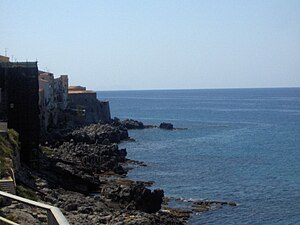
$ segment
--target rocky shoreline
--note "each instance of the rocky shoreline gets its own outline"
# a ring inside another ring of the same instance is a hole
[[[29,187],[34,190],[40,201],[56,206],[61,210],[71,224],[172,224],[177,225],[185,223],[182,219],[175,217],[172,213],[161,210],[164,196],[164,191],[159,189],[153,190],[146,188],[152,183],[139,181],[132,181],[125,178],[128,170],[128,163],[134,163],[138,165],[144,165],[143,163],[126,159],[126,149],[119,149],[117,144],[121,141],[130,140],[128,133],[127,126],[132,126],[128,129],[136,129],[135,125],[128,125],[128,122],[113,121],[111,124],[94,124],[84,127],[68,131],[57,131],[48,136],[43,138],[43,144],[40,148],[42,152],[39,164],[40,166],[38,170],[32,170],[24,166],[21,169],[17,174],[17,181],[25,186]],[[27,207],[20,204],[11,204],[2,208],[0,213],[8,215],[18,222],[27,222],[24,224],[41,224],[45,223],[45,215],[40,211],[32,215]]]
[[[168,206],[169,199],[164,197],[164,191],[160,189],[152,190],[148,188],[153,182],[135,181],[127,179],[126,175],[131,165],[138,166],[147,166],[142,162],[126,159],[126,149],[119,149],[118,142],[131,140],[128,134],[128,129],[139,129],[150,128],[135,120],[129,120],[121,121],[116,119],[110,124],[92,124],[88,126],[71,130],[57,131],[43,139],[43,143],[40,147],[41,153],[38,170],[32,170],[24,166],[17,172],[17,182],[34,190],[39,200],[59,208],[71,224],[112,224],[121,225],[125,224],[140,225],[151,225],[166,224],[181,225],[186,223],[193,212],[204,212],[212,208],[217,208],[226,205],[234,206],[234,203],[201,201],[193,202],[190,209],[175,209]],[[46,214],[39,210],[32,214],[32,208],[19,204],[11,204],[1,208],[1,215],[12,216],[16,222],[22,221],[22,224],[45,224]],[[162,129],[170,129],[170,125],[164,124]]]

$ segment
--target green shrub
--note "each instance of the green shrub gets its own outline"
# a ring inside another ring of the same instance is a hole
[[[17,185],[16,190],[17,195],[22,197],[36,201],[40,200],[39,199],[37,195],[32,189],[28,188],[25,187],[21,185]]]
[[[14,149],[19,149],[19,135],[15,130],[11,129],[9,129],[7,135],[8,133],[7,137],[3,136],[0,136],[0,179],[5,173],[5,171],[9,170],[10,166],[11,166],[8,159],[13,157],[12,156]]]
[[[9,141],[14,147],[19,148],[20,143],[19,142],[19,135],[15,130],[11,129],[9,129],[8,132],[8,139]]]
[[[45,146],[40,146],[40,150],[46,155],[49,156],[53,155],[53,149],[50,148]]]

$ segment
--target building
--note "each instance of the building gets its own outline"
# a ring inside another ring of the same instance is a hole
[[[92,123],[105,122],[109,122],[111,119],[109,105],[108,101],[99,101],[95,91],[87,90],[82,86],[68,86],[68,75],[62,75],[58,78],[54,78],[54,74],[47,72],[39,71],[39,103],[40,111],[41,131],[43,136],[54,129],[66,128],[81,125],[87,125]]]
[[[39,143],[40,122],[39,119],[39,108],[38,103],[39,99],[38,69],[37,62],[10,62],[8,57],[0,56],[0,87],[1,91],[0,114],[0,121],[7,121],[8,128],[13,128],[19,133],[19,137],[21,144],[21,150],[20,155],[22,161],[31,165],[37,160],[37,151]]]
[[[75,115],[74,120],[79,124],[88,124],[102,122],[109,122],[111,119],[110,110],[108,101],[99,101],[95,91],[88,90],[84,87],[80,86],[69,86],[68,94],[69,100],[69,108],[73,113]]]
[[[0,56],[0,122],[7,123],[7,127],[15,129],[19,134],[19,139],[21,143],[21,149],[20,156],[22,161],[32,166],[38,161],[38,151],[40,135],[46,134],[54,129],[66,128],[75,126],[101,122],[110,122],[111,118],[109,106],[109,102],[105,101],[99,101],[95,91],[86,90],[86,88],[81,86],[68,86],[68,75],[62,75],[56,79],[51,72],[38,71],[37,62],[10,62],[9,57]]]
[[[67,119],[65,113],[68,106],[68,75],[62,75],[58,78],[54,78],[54,74],[47,72],[39,71],[39,102],[40,112],[41,130],[44,134],[52,130],[52,129],[59,128],[65,125]]]

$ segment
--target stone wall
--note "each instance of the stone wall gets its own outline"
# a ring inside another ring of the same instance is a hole
[[[109,103],[107,102],[101,102],[97,99],[96,92],[90,91],[77,91],[73,92],[69,92],[69,98],[70,108],[73,113],[77,115],[77,116],[76,120],[82,124],[86,124],[97,123],[101,121],[104,122],[109,122],[111,118],[110,114]]]
[[[100,115],[101,121],[106,122],[110,122],[111,120],[111,115],[110,110],[109,101],[100,101]]]

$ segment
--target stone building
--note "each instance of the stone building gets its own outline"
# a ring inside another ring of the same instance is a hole
[[[39,98],[38,91],[39,87],[38,80],[38,69],[37,62],[10,62],[8,57],[0,56],[0,87],[1,91],[0,114],[0,121],[7,121],[8,128],[13,128],[19,133],[19,137],[21,144],[21,160],[24,162],[32,165],[37,158],[37,150],[39,142],[39,133],[40,129],[39,114],[39,108],[38,104]]]
[[[95,91],[88,90],[84,87],[80,86],[70,86],[68,91],[69,99],[69,103],[70,111],[73,112],[73,115],[77,115],[73,119],[80,124],[86,124],[102,122],[109,122],[111,119],[110,110],[108,101],[99,101]]]
[[[41,129],[42,135],[46,134],[52,130],[58,128],[66,128],[81,125],[85,125],[93,123],[104,122],[109,122],[111,119],[109,105],[108,101],[98,101],[95,91],[88,90],[84,87],[80,86],[68,86],[68,75],[62,75],[58,78],[54,78],[52,73],[40,71],[39,74],[39,101],[40,113]]]
[[[65,125],[66,120],[65,116],[65,112],[68,106],[68,75],[62,75],[58,78],[54,78],[54,75],[51,73],[39,71],[39,104],[40,110],[41,132],[46,133],[52,129],[61,127]]]

